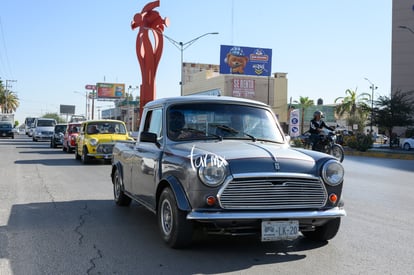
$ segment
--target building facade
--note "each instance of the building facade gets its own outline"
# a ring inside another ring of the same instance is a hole
[[[204,93],[211,91],[220,91],[221,96],[229,96],[252,99],[268,104],[277,116],[281,124],[286,124],[288,120],[287,91],[288,82],[286,73],[275,73],[269,77],[251,76],[236,74],[219,74],[219,65],[188,63],[183,63],[183,95],[188,95]]]
[[[408,92],[412,92],[412,98],[414,99],[414,0],[392,0],[392,50],[391,73],[391,91],[393,95],[396,91]]]

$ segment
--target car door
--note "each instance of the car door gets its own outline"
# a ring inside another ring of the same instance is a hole
[[[135,196],[142,202],[151,208],[155,208],[155,192],[157,184],[159,180],[159,173],[158,175],[160,159],[162,156],[163,140],[162,117],[162,108],[155,108],[146,112],[144,127],[142,132],[149,132],[157,135],[157,143],[142,141],[137,142],[134,151],[134,155],[132,171],[132,189]]]

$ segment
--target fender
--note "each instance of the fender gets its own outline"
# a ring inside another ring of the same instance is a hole
[[[169,185],[174,193],[177,203],[177,207],[181,210],[190,212],[192,209],[188,200],[185,192],[182,186],[178,180],[175,177],[171,176],[166,177],[168,178],[163,179],[168,182]],[[160,188],[159,193],[161,193],[162,189],[163,188]]]
[[[120,175],[123,179],[123,169],[122,165],[119,161],[113,165],[111,171],[110,178],[111,176],[111,181],[112,181],[115,169],[116,170],[118,170],[120,174]],[[124,187],[123,185],[122,187],[122,188],[124,192]],[[123,184],[123,183],[122,181],[122,186]]]

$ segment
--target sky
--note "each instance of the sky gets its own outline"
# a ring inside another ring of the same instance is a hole
[[[238,0],[161,0],[157,10],[163,18],[168,16],[170,24],[163,33],[178,42],[187,42],[205,33],[218,31],[219,35],[208,35],[198,40],[183,52],[183,62],[215,64],[220,64],[220,45],[229,45],[266,48],[272,49],[272,73],[279,72],[287,73],[288,83],[288,99],[297,100],[301,97],[308,97],[316,102],[321,97],[326,105],[334,102],[336,98],[344,96],[347,89],[355,90],[359,93],[371,93],[370,82],[377,86],[374,97],[390,95],[391,79],[391,36],[392,0],[312,0],[264,0],[260,1]],[[130,21],[150,1],[132,0],[75,0],[67,1],[45,0],[0,0],[0,79],[13,80],[11,90],[18,95],[20,105],[15,114],[15,119],[22,123],[27,116],[40,116],[46,113],[58,113],[60,105],[75,105],[77,114],[85,114],[85,85],[101,82],[125,83],[126,87],[138,87],[141,83],[140,69],[135,50],[137,31],[131,30]],[[165,38],[163,52],[156,76],[156,98],[180,96],[180,50]],[[96,107],[103,109],[113,107],[113,102],[96,102]],[[139,90],[133,90],[134,96],[138,95]]]

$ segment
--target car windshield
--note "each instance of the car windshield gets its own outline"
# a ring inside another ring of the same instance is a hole
[[[118,122],[94,122],[89,124],[88,124],[86,132],[88,133],[86,134],[126,134],[126,130],[123,124]]]
[[[37,125],[39,127],[52,127],[56,125],[54,124],[56,124],[54,120],[38,120]]]
[[[60,133],[58,132],[62,133],[65,132],[67,126],[65,125],[58,125],[56,126],[55,127],[55,133]]]
[[[167,116],[167,122],[168,137],[173,140],[184,140],[214,138],[225,139],[249,139],[254,141],[259,140],[263,140],[275,142],[284,142],[283,134],[278,127],[273,114],[268,110],[264,108],[243,105],[229,104],[206,103],[202,104],[191,104],[175,105],[169,108]]]
[[[0,129],[11,129],[12,128],[12,124],[8,123],[1,123],[0,125]]]

